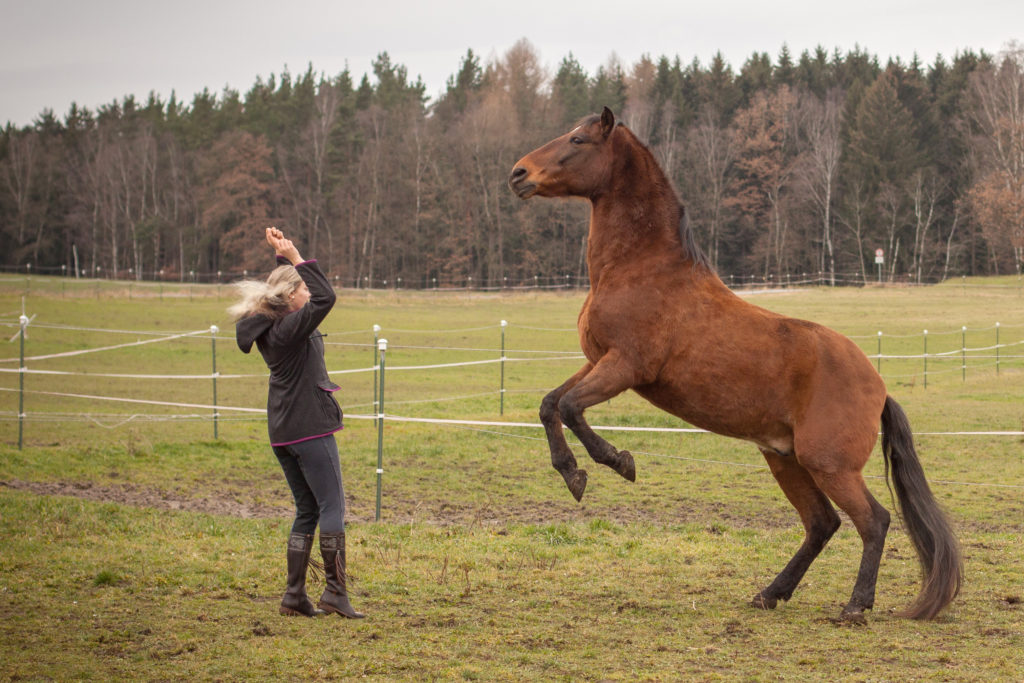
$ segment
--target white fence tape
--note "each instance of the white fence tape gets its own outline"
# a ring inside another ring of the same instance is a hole
[[[139,399],[69,393],[53,392],[38,390],[25,390],[24,394],[34,394],[60,397],[84,399],[94,401],[106,401],[175,407],[184,407],[202,409],[239,411],[265,414],[266,408],[248,408],[206,404],[184,403]],[[13,392],[18,392],[18,389],[10,388],[0,388],[0,391]],[[27,416],[32,414],[26,412]]]
[[[209,338],[211,329],[169,334],[163,333],[86,328],[48,324],[35,324],[35,328],[45,328],[142,335],[151,334],[162,336],[128,343],[28,357],[25,362],[76,356],[186,338]],[[239,374],[205,373],[201,374],[171,374],[101,373],[18,368],[0,368],[0,373],[18,373],[43,375],[152,380],[184,379],[191,380],[266,378],[269,373]],[[388,366],[390,371],[411,371],[475,366],[506,362],[584,360],[584,356],[578,352],[524,350],[505,353],[542,354],[562,354],[543,357],[511,358],[507,356],[482,360],[420,365]],[[201,409],[263,413],[264,409],[124,398],[42,391],[25,391],[31,393],[71,398]],[[967,360],[990,359],[995,356],[966,355],[978,352],[996,350],[1024,344],[1022,340],[990,346],[914,355],[871,354],[868,358],[884,360],[910,360],[928,358],[935,360]],[[523,427],[538,428],[539,424],[387,416],[386,420],[472,426]],[[700,429],[639,427],[595,426],[595,429],[614,431],[701,433]],[[958,436],[962,435],[1019,436],[1024,433],[1016,431],[962,431],[958,432],[919,432],[920,435]],[[393,330],[397,332],[432,333],[478,331],[492,329],[497,325],[453,330]],[[441,351],[454,350],[494,353],[500,353],[499,349],[452,349],[437,347],[393,347]],[[380,366],[329,371],[330,375],[376,372]],[[456,400],[463,397],[450,397],[399,402],[415,403]],[[547,328],[520,326],[525,329],[576,332],[573,328]],[[375,416],[349,415],[350,419],[376,419]],[[890,335],[886,338],[908,338],[920,335]],[[1021,358],[1015,355],[1000,355],[1005,360]],[[0,363],[16,362],[17,358],[0,359]],[[929,374],[956,371],[932,370]],[[1007,324],[1004,328],[1021,327]],[[0,388],[3,392],[16,390]],[[469,397],[481,396],[486,394],[475,394]]]
[[[201,334],[209,334],[209,330],[203,330],[178,334],[147,340],[109,346],[50,354],[30,357],[26,357],[24,361],[35,361],[56,358],[69,357],[92,353],[119,349],[178,339],[186,337],[190,337]],[[19,362],[21,358],[8,358],[4,359],[0,359],[1,363],[14,362]]]
[[[386,421],[446,425],[542,429],[543,425],[536,422],[489,421],[435,418],[424,418],[386,414],[375,415],[345,414],[346,419],[365,420],[383,419]],[[35,394],[69,398],[130,403],[200,409],[234,411],[258,414],[265,414],[265,408],[253,408],[218,405],[161,401],[34,390],[26,390],[25,394]],[[593,430],[608,431],[650,433],[712,433],[698,428],[644,427],[608,425],[590,425]],[[1024,436],[1024,431],[989,430],[991,431],[980,431],[914,432],[915,436]],[[0,388],[0,391],[15,392],[19,390],[10,388]]]

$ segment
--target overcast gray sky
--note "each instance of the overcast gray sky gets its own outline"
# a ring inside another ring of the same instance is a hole
[[[520,37],[530,40],[551,72],[570,51],[591,74],[614,52],[627,68],[645,53],[706,62],[720,50],[736,71],[755,50],[775,57],[785,42],[794,56],[817,45],[846,51],[858,45],[885,61],[889,56],[909,60],[915,51],[925,63],[969,49],[998,53],[1011,40],[1024,40],[1024,0],[858,0],[838,3],[827,0],[715,0],[688,3],[682,0],[591,0],[584,2],[521,0],[336,0],[295,0],[291,2],[192,0],[157,3],[145,0],[0,0],[0,121],[25,126],[46,107],[63,117],[72,101],[90,109],[132,93],[140,99],[155,90],[165,101],[173,90],[186,103],[205,86],[218,93],[227,85],[244,93],[258,76],[303,71],[310,62],[316,71],[334,75],[348,66],[356,80],[371,69],[371,60],[383,50],[426,83],[428,96],[437,96],[469,47],[485,61],[502,56]]]

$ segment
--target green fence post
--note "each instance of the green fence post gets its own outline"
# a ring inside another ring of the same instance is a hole
[[[966,378],[966,326],[962,326],[962,382],[965,382]]]
[[[878,345],[877,366],[877,370],[880,376],[881,374],[881,365],[882,343],[882,338],[883,334],[882,331],[878,331]]]
[[[999,375],[1000,369],[1000,342],[999,338],[1000,328],[1000,323],[996,321],[995,327],[996,331],[995,335],[996,339],[995,347],[996,355],[996,364],[997,376]]]
[[[212,376],[213,400],[214,411],[213,415],[214,433],[215,440],[218,439],[218,419],[219,415],[217,407],[217,381],[218,375],[216,363],[216,335],[220,329],[215,325],[211,325],[210,329],[211,337]]]
[[[381,518],[381,505],[383,461],[384,399],[385,371],[385,360],[387,344],[387,339],[378,339],[380,377],[378,413],[376,413],[378,434],[376,479],[376,508],[375,521],[379,522]]]
[[[928,355],[927,350],[927,337],[928,331],[924,329],[923,333],[924,347],[923,363],[924,361],[924,371],[923,375],[924,379],[924,388],[927,389],[927,376],[928,372],[927,367],[927,359]]]
[[[508,324],[506,320],[500,320],[501,332],[501,349],[500,364],[501,368],[500,373],[500,396],[499,415],[503,415],[503,409],[505,390],[505,385],[504,381],[505,377],[505,339],[506,329]]]
[[[378,324],[374,324],[372,329],[374,334],[374,341],[372,349],[373,359],[373,406],[374,414],[376,417],[378,405],[378,357],[379,335],[381,328]],[[374,416],[374,424],[376,427],[377,418]]]
[[[19,384],[18,435],[18,447],[20,451],[23,446],[23,423],[25,415],[24,412],[24,378],[26,371],[24,356],[24,345],[26,333],[26,328],[29,322],[29,318],[23,313],[19,318],[20,329],[19,333],[20,341]]]

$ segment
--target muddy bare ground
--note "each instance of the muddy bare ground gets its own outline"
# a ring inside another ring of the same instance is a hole
[[[411,499],[396,493],[389,493],[381,515],[387,523],[422,523],[443,526],[453,525],[501,527],[511,524],[541,524],[590,521],[599,518],[621,524],[639,523],[663,526],[699,524],[716,533],[724,526],[735,529],[800,529],[799,517],[783,502],[752,515],[749,510],[739,510],[727,503],[697,499],[683,501],[666,499],[664,503],[610,504],[574,503],[566,491],[568,500],[477,505],[434,498]],[[267,503],[245,502],[247,486],[266,497],[265,485],[232,479],[233,489],[229,496],[206,492],[201,496],[192,496],[129,483],[113,484],[73,481],[30,481],[11,479],[0,481],[0,487],[47,496],[61,496],[161,510],[198,512],[247,519],[292,519],[294,512],[289,495],[282,485],[279,502]],[[375,500],[361,498],[348,492],[346,520],[352,523],[374,522]],[[1007,530],[1007,524],[959,519],[956,527],[962,531],[997,532]],[[844,512],[839,511],[844,526],[852,524]]]
[[[279,506],[241,503],[233,499],[209,497],[203,498],[190,498],[131,484],[106,485],[87,482],[56,481],[36,482],[13,479],[0,482],[0,486],[34,493],[40,495],[75,497],[100,502],[107,502],[165,510],[181,510],[244,518],[268,518],[288,516],[292,511],[288,505]]]
[[[799,524],[798,518],[783,507],[751,517],[737,514],[722,503],[712,502],[690,506],[669,505],[653,508],[636,505],[608,505],[597,507],[573,502],[507,505],[477,505],[433,499],[413,500],[389,494],[383,515],[391,523],[415,522],[442,525],[465,525],[500,526],[510,523],[540,524],[556,522],[587,521],[597,516],[620,523],[648,523],[662,525],[693,523],[714,523],[743,528],[788,528]],[[67,496],[89,500],[163,510],[198,512],[246,519],[267,518],[290,519],[294,512],[286,491],[282,490],[280,504],[245,503],[239,499],[246,497],[236,491],[230,496],[207,495],[194,497],[132,484],[105,484],[71,481],[30,481],[11,479],[0,482],[0,486],[47,496]],[[349,493],[347,520],[354,523],[373,522],[374,500],[360,500]]]

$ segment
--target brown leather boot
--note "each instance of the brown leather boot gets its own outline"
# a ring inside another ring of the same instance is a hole
[[[344,532],[333,534],[320,533],[320,548],[323,559],[326,587],[318,603],[318,607],[328,613],[336,613],[349,618],[362,618],[366,615],[356,611],[351,605],[347,596],[346,583],[346,569],[345,536]]]
[[[280,614],[288,616],[305,616],[310,617],[324,615],[323,611],[314,607],[308,597],[305,586],[307,573],[313,541],[313,536],[299,533],[291,533],[288,540],[287,551],[287,587],[279,609]]]

